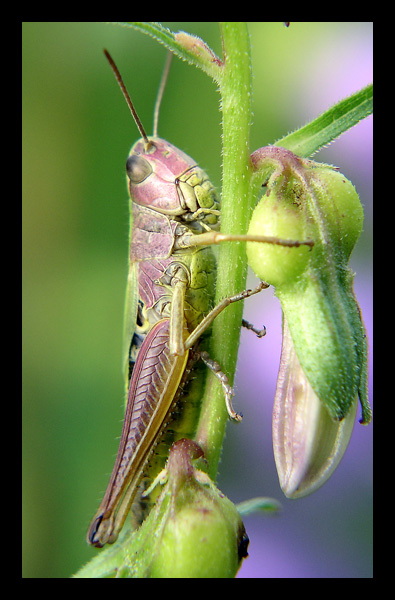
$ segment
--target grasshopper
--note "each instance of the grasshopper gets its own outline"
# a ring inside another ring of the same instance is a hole
[[[131,149],[126,164],[126,168],[131,204],[130,266],[127,285],[124,338],[124,375],[126,384],[127,402],[119,450],[106,492],[88,531],[87,542],[97,547],[115,542],[137,494],[141,497],[140,484],[144,476],[153,479],[151,462],[154,449],[171,419],[180,396],[184,393],[183,404],[189,404],[189,397],[185,390],[194,364],[200,358],[221,381],[229,415],[235,422],[241,419],[230,404],[233,391],[219,365],[198,348],[198,342],[220,312],[229,305],[259,292],[269,285],[262,282],[253,290],[248,290],[224,299],[212,309],[215,287],[216,262],[210,246],[225,241],[260,241],[294,246],[304,242],[274,240],[260,236],[229,236],[219,232],[220,198],[205,173],[191,157],[157,135],[157,117],[164,84],[158,96],[153,137],[148,138],[134,108],[119,72],[109,53],[105,50],[105,54],[112,68],[142,137]],[[261,336],[265,333],[244,322],[243,324]],[[187,437],[183,431],[178,437]]]

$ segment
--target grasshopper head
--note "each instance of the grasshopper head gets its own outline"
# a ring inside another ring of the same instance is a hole
[[[219,211],[219,197],[204,171],[200,169],[192,158],[165,140],[157,137],[151,137],[148,144],[144,139],[139,140],[132,148],[126,163],[126,168],[130,195],[133,201],[140,205],[151,208],[163,214],[189,221],[196,218],[205,222],[210,225],[215,225],[218,219]]]
[[[208,229],[217,225],[219,214],[219,197],[204,171],[198,167],[193,159],[167,141],[156,136],[159,108],[170,64],[169,54],[155,109],[154,130],[154,136],[148,138],[131,100],[118,69],[108,51],[104,50],[105,55],[113,71],[142,137],[131,149],[126,165],[129,191],[132,201],[141,206],[147,207],[163,214],[189,222],[199,222],[199,226]]]

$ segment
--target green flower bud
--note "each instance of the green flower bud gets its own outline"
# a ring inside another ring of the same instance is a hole
[[[171,450],[167,468],[167,478],[155,508],[148,517],[147,537],[150,541],[154,535],[154,543],[146,569],[146,576],[153,578],[217,578],[234,577],[240,567],[242,559],[247,556],[248,538],[236,507],[220,492],[206,474],[192,466],[192,458],[197,458],[203,454],[200,447],[190,440],[183,439],[174,444]],[[141,530],[147,525],[144,523]]]
[[[267,196],[262,199],[255,210],[250,231],[276,237],[299,235],[313,240],[314,245],[311,250],[305,247],[293,248],[279,245],[280,252],[276,254],[277,245],[250,243],[248,251],[249,262],[259,277],[276,286],[276,294],[280,300],[300,364],[313,389],[333,419],[341,420],[346,416],[355,398],[359,396],[362,406],[362,422],[367,423],[370,419],[370,410],[366,396],[366,372],[367,350],[366,337],[358,306],[352,289],[353,275],[348,265],[350,254],[362,230],[363,212],[355,187],[340,173],[331,167],[300,158],[288,150],[270,146],[256,151],[252,156],[252,162],[257,171],[261,170],[267,187]]]
[[[296,248],[279,245],[248,242],[246,246],[248,260],[249,264],[259,278],[276,287],[288,282],[296,280],[306,269],[309,263],[311,249],[307,246],[300,246]],[[248,235],[262,235],[291,240],[303,240],[307,238],[306,221],[303,213],[298,205],[285,201],[282,196],[278,196],[273,190],[269,195],[265,195],[255,208],[250,223],[248,231]]]
[[[152,564],[150,577],[163,578],[221,578],[234,577],[240,566],[240,560],[237,545],[244,547],[245,542],[243,527],[235,529],[234,522],[241,520],[234,506],[230,507],[230,501],[223,496],[220,506],[218,499],[208,498],[207,493],[197,493],[181,508],[174,515],[170,515],[161,539],[161,547]]]
[[[198,444],[190,440],[182,439],[172,445],[167,466],[158,476],[145,495],[149,494],[161,483],[162,488],[154,506],[141,526],[132,532],[126,526],[115,543],[107,547],[75,575],[82,578],[102,577],[112,578],[234,578],[241,565],[242,559],[246,557],[249,540],[237,509],[216,487],[206,473],[197,469],[193,464],[196,458],[203,460],[203,452]],[[268,499],[260,499],[259,505],[274,510],[273,502]]]
[[[333,229],[332,241],[338,245],[344,254],[344,258],[348,260],[354,247],[362,232],[364,219],[363,210],[359,197],[353,184],[340,172],[330,167],[313,163],[315,166],[311,172],[310,182],[318,201],[319,208],[324,214],[326,227]]]
[[[350,255],[362,231],[363,210],[354,186],[334,168],[297,157],[290,151],[275,147],[258,149],[252,156],[252,164],[267,186],[267,193],[255,209],[249,232],[279,238],[278,245],[249,243],[247,251],[250,264],[260,278],[274,285],[284,314],[283,356],[289,352],[292,360],[286,369],[282,358],[276,396],[273,429],[276,460],[281,484],[286,494],[292,497],[308,494],[322,484],[334,470],[346,448],[351,434],[358,396],[362,407],[362,423],[369,424],[371,413],[367,398],[367,346],[365,330],[353,291],[353,274],[348,265]],[[313,248],[280,246],[284,238],[295,240],[311,239],[314,243]]]

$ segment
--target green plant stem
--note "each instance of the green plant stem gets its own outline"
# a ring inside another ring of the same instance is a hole
[[[249,132],[251,124],[251,105],[252,85],[250,47],[249,36],[246,23],[221,23],[224,54],[224,65],[221,70],[220,87],[223,121],[223,165],[221,231],[230,234],[246,233],[250,214],[250,161]],[[215,480],[228,416],[224,401],[223,390],[214,377],[209,377],[203,401],[203,405],[196,439],[204,448],[209,466],[209,476]],[[210,353],[218,362],[232,385],[236,364],[243,307],[240,301],[229,307],[214,321],[212,334]],[[216,301],[245,289],[247,266],[244,243],[229,242],[221,244],[219,250]]]

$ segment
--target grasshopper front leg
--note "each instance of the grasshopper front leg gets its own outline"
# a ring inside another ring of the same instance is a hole
[[[239,235],[224,234],[216,231],[212,231],[199,234],[184,235],[177,240],[175,244],[175,249],[187,248],[188,247],[204,245],[215,245],[223,242],[230,241],[258,242],[290,247],[298,247],[305,245],[312,247],[314,246],[313,240],[306,240],[302,241],[296,240],[284,239],[271,236],[251,235],[247,234]]]

